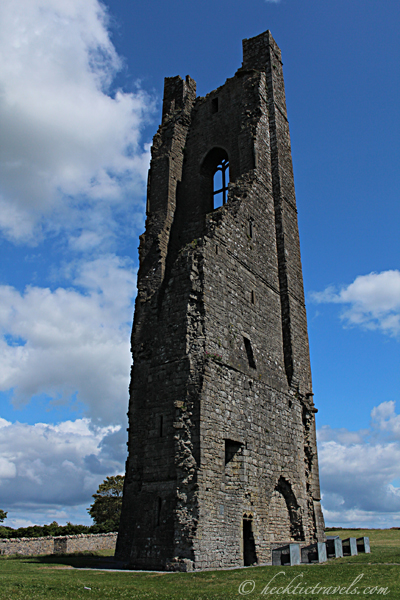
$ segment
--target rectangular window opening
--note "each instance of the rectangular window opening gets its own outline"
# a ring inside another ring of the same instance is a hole
[[[238,454],[241,449],[243,444],[239,442],[228,439],[225,439],[225,465],[226,465]]]
[[[157,499],[156,510],[156,526],[160,526],[161,522],[161,516],[162,500],[159,496]]]
[[[214,98],[213,98],[211,102],[211,111],[213,114],[217,112],[218,112],[218,97]]]
[[[255,304],[255,295],[254,290],[251,290],[251,295],[250,293],[251,298],[249,299],[251,299],[251,303],[254,304]]]
[[[243,337],[244,343],[249,365],[251,368],[256,369],[256,365],[252,348],[251,343],[249,339],[245,337]]]

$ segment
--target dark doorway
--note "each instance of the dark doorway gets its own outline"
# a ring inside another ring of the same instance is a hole
[[[252,518],[243,518],[243,550],[244,566],[249,566],[257,563],[257,557],[256,553],[254,537],[253,533],[252,524],[253,523]]]

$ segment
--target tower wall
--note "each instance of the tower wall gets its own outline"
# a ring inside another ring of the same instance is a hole
[[[270,561],[271,543],[295,540],[310,543],[323,538],[308,341],[290,144],[280,52],[269,31],[243,43],[243,64],[234,77],[204,98],[196,98],[193,79],[166,78],[162,123],[154,139],[149,177],[146,231],[141,237],[137,296],[132,337],[133,366],[130,396],[128,458],[117,556],[133,567],[167,569],[215,568]],[[230,183],[227,204],[214,210],[212,175],[222,156],[229,157]]]

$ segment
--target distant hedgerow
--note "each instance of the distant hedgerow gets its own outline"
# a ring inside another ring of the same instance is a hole
[[[67,523],[64,527],[55,521],[50,524],[41,526],[37,525],[14,529],[10,527],[0,526],[0,538],[16,538],[25,537],[29,538],[62,536],[69,535],[85,534],[108,533],[115,531],[115,528],[111,527],[108,525],[94,525],[90,526],[82,525],[75,525],[71,523]]]

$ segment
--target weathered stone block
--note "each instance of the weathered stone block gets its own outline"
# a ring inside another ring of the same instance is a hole
[[[326,542],[327,552],[327,558],[338,558],[343,557],[343,552],[342,541],[339,536],[327,536]]]
[[[327,561],[327,548],[325,542],[318,542],[301,548],[301,563],[322,563]]]
[[[357,551],[360,553],[369,553],[371,552],[370,548],[370,544],[369,537],[359,537],[361,538],[357,538],[356,542],[357,546]]]
[[[278,566],[283,565],[292,566],[301,564],[301,552],[299,544],[288,544],[288,545],[272,548],[272,565]]]
[[[357,542],[356,538],[352,537],[348,538],[347,538],[342,541],[343,552],[343,556],[354,556],[358,554],[357,547]]]

